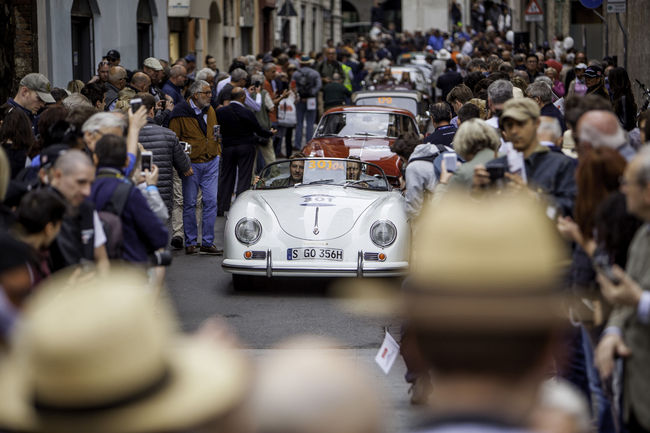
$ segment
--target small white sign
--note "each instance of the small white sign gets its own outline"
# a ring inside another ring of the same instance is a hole
[[[376,362],[385,374],[389,373],[395,361],[399,355],[400,351],[399,345],[391,335],[386,331],[384,340],[375,358]]]
[[[625,13],[626,11],[626,0],[608,0],[607,3],[607,13]]]

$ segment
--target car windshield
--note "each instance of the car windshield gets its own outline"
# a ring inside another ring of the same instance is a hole
[[[329,136],[346,137],[358,136],[371,137],[397,137],[401,134],[411,132],[415,132],[414,122],[408,116],[392,113],[370,112],[337,112],[326,115],[322,118],[318,126],[315,137],[325,137]]]
[[[418,115],[418,107],[416,99],[397,96],[378,96],[368,95],[357,98],[355,104],[363,106],[374,105],[385,106],[404,109],[410,112],[414,115]]]
[[[255,183],[255,189],[266,189],[299,188],[311,185],[333,185],[346,188],[350,187],[360,189],[380,191],[387,191],[391,189],[383,170],[377,165],[351,158],[347,159],[333,158],[298,158],[289,160],[280,161],[270,164],[263,169]]]

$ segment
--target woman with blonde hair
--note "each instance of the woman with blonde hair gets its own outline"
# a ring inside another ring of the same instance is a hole
[[[483,120],[475,118],[462,122],[454,137],[453,144],[454,149],[465,162],[453,172],[448,171],[443,161],[440,179],[434,190],[433,198],[434,202],[439,201],[449,188],[456,188],[469,191],[471,189],[474,169],[476,165],[483,164],[495,158],[501,143],[499,136],[495,129],[489,125]]]

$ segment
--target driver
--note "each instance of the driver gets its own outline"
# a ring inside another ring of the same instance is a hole
[[[346,165],[346,176],[347,180],[359,180],[361,173],[361,166],[360,157],[356,156],[349,156]],[[348,160],[357,160],[360,162],[353,162]]]
[[[287,177],[274,180],[269,187],[274,188],[287,187],[302,183],[304,170],[305,161],[299,158],[305,158],[305,155],[301,152],[295,152],[289,157],[290,163],[290,175]]]
[[[368,189],[369,185],[366,181],[358,182],[361,178],[362,172],[362,164],[359,156],[349,156],[346,165],[346,180],[349,181],[356,183],[354,184]],[[359,161],[360,162],[349,161],[351,160]]]

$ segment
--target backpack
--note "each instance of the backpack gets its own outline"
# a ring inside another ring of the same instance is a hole
[[[315,81],[312,76],[313,75],[303,71],[299,71],[300,73],[298,78],[296,81],[296,89],[300,97],[300,98],[304,99],[308,98],[313,97],[312,90],[315,85]]]
[[[121,217],[125,206],[133,186],[130,182],[120,182],[117,186],[112,194],[110,199],[101,210],[98,210],[98,214],[107,238],[106,245],[107,254],[110,259],[121,259],[123,252],[123,230]]]
[[[428,156],[422,157],[418,157],[408,160],[409,164],[415,161],[428,161],[433,164],[434,172],[437,182],[440,178],[440,174],[442,170],[441,161],[440,157],[443,153],[448,152],[455,152],[454,150],[445,146],[441,144],[435,144],[437,151],[433,154]],[[457,155],[457,159],[460,163],[464,163],[465,161]]]

